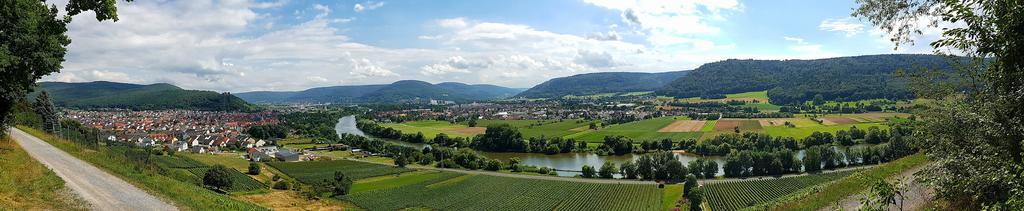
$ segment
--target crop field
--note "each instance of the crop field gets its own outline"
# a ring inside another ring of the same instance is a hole
[[[343,173],[354,180],[372,177],[395,174],[412,171],[411,169],[390,166],[363,162],[343,160],[336,160],[332,161],[287,162],[276,162],[266,163],[270,166],[295,179],[300,182],[307,184],[311,184],[325,180],[334,178],[334,172],[339,171]]]
[[[701,132],[657,132],[661,129],[678,120],[683,120],[688,119],[685,117],[663,117],[614,125],[597,130],[585,131],[566,136],[566,138],[572,138],[589,142],[601,142],[607,136],[624,136],[632,139],[636,141],[655,140],[660,140],[666,138],[670,138],[675,141],[692,138],[695,139],[701,136]]]
[[[713,210],[737,210],[773,200],[809,187],[842,178],[860,170],[850,170],[847,171],[827,173],[776,179],[752,179],[743,181],[725,182],[709,184],[705,185],[705,199]]]
[[[372,210],[400,210],[406,208],[425,208],[439,210],[660,210],[663,191],[654,185],[602,184],[501,177],[482,175],[469,175],[450,172],[440,172],[431,174],[420,174],[409,176],[415,179],[394,178],[396,183],[402,180],[417,180],[411,184],[357,192],[341,197],[365,209]],[[358,184],[352,188],[359,190]],[[375,182],[388,183],[383,180]]]
[[[808,118],[762,118],[757,120],[763,127],[774,126],[785,126],[785,122],[789,122],[789,123],[794,125],[794,127],[805,127],[818,126],[822,125]]]
[[[444,121],[427,120],[425,121],[414,121],[399,123],[389,123],[381,124],[382,126],[389,127],[402,131],[404,133],[409,133],[414,134],[419,132],[424,134],[427,139],[433,139],[437,134],[442,133],[452,137],[471,137],[484,132],[484,128],[470,128],[463,124],[454,124]]]
[[[703,132],[712,132],[714,129],[715,125],[717,125],[717,121],[719,120],[709,120],[705,122],[705,124],[701,130]]]
[[[702,130],[706,124],[706,121],[692,120],[676,120],[676,121],[658,130],[658,132],[698,132]]]
[[[717,122],[714,128],[715,131],[733,131],[737,126],[742,131],[758,130],[762,129],[761,125],[758,120],[732,119],[722,119]]]
[[[832,125],[851,124],[857,123],[861,122],[853,119],[854,118],[842,117],[823,117],[825,118],[821,118],[822,122],[822,124],[827,125]]]
[[[763,103],[766,105],[757,105],[760,106],[775,106],[767,103],[768,102],[767,91],[756,91],[754,92],[749,92],[730,94],[725,95],[726,98],[720,99],[702,99],[698,97],[684,98],[679,100],[683,102],[700,102],[713,101],[717,102],[734,101],[744,101],[749,103],[755,101],[759,103]],[[779,108],[775,107],[775,111]]]
[[[588,129],[589,122],[580,120],[567,119],[562,121],[552,120],[547,121],[531,120],[482,120],[478,121],[478,126],[485,127],[490,125],[505,124],[515,127],[521,132],[524,138],[545,136],[543,137],[561,137],[582,131],[579,129]]]
[[[840,130],[849,130],[850,127],[855,126],[861,129],[866,129],[872,126],[876,126],[882,129],[889,129],[888,125],[881,123],[859,123],[855,124],[833,125],[825,125],[805,127],[790,128],[785,126],[767,126],[763,128],[763,132],[773,136],[780,136],[793,137],[799,139],[809,136],[815,131],[822,132],[828,132],[834,134]]]

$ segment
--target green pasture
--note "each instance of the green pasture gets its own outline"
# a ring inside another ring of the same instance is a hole
[[[675,141],[693,138],[700,138],[701,132],[658,132],[658,130],[668,125],[677,120],[684,120],[688,117],[661,117],[657,118],[613,125],[597,130],[590,130],[577,133],[566,136],[566,138],[572,138],[589,142],[602,142],[606,136],[624,136],[637,141],[652,140],[659,140],[669,138]]]

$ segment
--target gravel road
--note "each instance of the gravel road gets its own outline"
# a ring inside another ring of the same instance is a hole
[[[157,198],[111,174],[99,169],[88,163],[78,159],[63,151],[35,137],[20,130],[12,128],[10,135],[32,157],[50,168],[65,181],[66,185],[91,204],[94,210],[177,210],[177,208]]]

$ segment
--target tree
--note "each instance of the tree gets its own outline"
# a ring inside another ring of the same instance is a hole
[[[1024,197],[1024,179],[1022,153],[1024,134],[1024,81],[1024,31],[1024,5],[1020,1],[958,0],[857,0],[859,6],[852,15],[863,18],[890,34],[897,47],[902,44],[914,44],[912,35],[918,34],[925,28],[938,28],[939,20],[958,23],[942,26],[942,36],[931,44],[937,54],[952,52],[960,56],[950,60],[959,69],[953,80],[940,80],[951,76],[927,70],[906,73],[916,96],[936,100],[935,105],[920,113],[920,124],[916,133],[925,152],[935,165],[931,165],[923,171],[922,178],[935,186],[938,196],[952,201],[965,202],[973,206],[962,209],[976,209],[982,205],[1001,205]],[[1005,204],[1006,208],[1022,204],[1017,200],[1015,204]],[[931,23],[922,27],[921,22]]]
[[[36,98],[35,102],[33,104],[33,108],[38,115],[42,118],[43,122],[43,129],[46,131],[51,133],[55,131],[59,120],[52,102],[49,97],[48,93],[46,91],[42,91]]]
[[[687,174],[688,176],[688,169],[683,165],[681,161],[673,159],[673,160],[669,161],[667,164],[666,168],[669,174],[668,179],[675,181],[682,181]]]
[[[690,172],[696,176],[696,177],[700,178],[704,178],[703,172],[704,166],[704,160],[702,159],[695,159],[688,162],[688,168],[692,170],[694,170]]]
[[[619,169],[621,170],[621,174],[627,179],[636,179],[639,177],[638,176],[637,166],[633,161],[629,160],[620,165]]]
[[[72,42],[66,34],[68,26],[73,16],[86,11],[95,11],[97,21],[112,20],[117,22],[116,1],[110,0],[70,0],[64,9],[69,12],[63,17],[58,17],[59,13],[55,5],[48,8],[45,1],[31,0],[4,0],[0,9],[0,34],[0,67],[0,128],[7,128],[7,124],[11,122],[9,118],[16,102],[24,98],[25,94],[31,90],[37,80],[46,75],[60,71],[68,45]],[[0,135],[6,134],[6,130],[0,130]]]
[[[698,187],[688,193],[687,198],[690,203],[690,210],[693,211],[698,211],[702,210],[700,206],[702,204],[703,194],[703,189],[702,189]]]
[[[697,177],[695,175],[691,174],[687,174],[686,179],[684,186],[684,195],[689,196],[693,189],[697,187],[698,185]]]
[[[609,179],[613,178],[614,174],[620,171],[616,168],[615,164],[609,161],[606,161],[600,168],[598,174],[601,178]]]
[[[345,174],[340,171],[336,171],[334,174],[334,181],[325,181],[325,182],[331,190],[331,193],[335,196],[346,195],[350,189],[352,184],[352,180],[345,175]]]
[[[712,160],[705,160],[703,166],[703,176],[706,178],[714,178],[716,175],[718,171],[718,163]]]
[[[501,170],[502,166],[501,162],[495,159],[490,159],[486,161],[484,169],[487,170],[492,171],[496,171]]]
[[[875,179],[867,178],[867,181],[872,181],[867,185],[870,187],[868,192],[865,197],[861,199],[861,210],[874,211],[882,211],[887,210],[891,206],[897,206],[899,210],[903,210],[903,202],[906,198],[904,195],[907,190],[903,182],[903,178],[898,179],[891,184],[883,179]]]
[[[583,173],[580,175],[584,178],[594,178],[596,174],[594,167],[587,165],[583,165],[582,168],[581,172]]]
[[[260,165],[255,162],[250,162],[248,168],[248,173],[251,175],[258,175],[261,173],[261,169]]]
[[[222,165],[215,165],[206,172],[203,177],[203,184],[217,189],[224,190],[231,187],[233,182],[228,168]]]
[[[395,155],[397,156],[394,156],[394,164],[399,167],[402,168],[404,168],[408,163],[406,156],[399,155]]]

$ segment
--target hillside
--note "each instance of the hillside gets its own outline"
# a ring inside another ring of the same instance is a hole
[[[94,82],[76,83],[52,82],[39,82],[35,92],[28,94],[31,100],[40,92],[44,90],[48,92],[54,104],[58,106],[81,108],[119,108],[143,110],[156,109],[182,109],[230,111],[251,110],[252,106],[241,99],[228,93],[219,93],[211,91],[187,90],[165,83],[145,85],[99,81]]]
[[[654,91],[679,78],[687,75],[690,71],[673,71],[675,72],[651,73],[627,72],[607,72],[582,74],[552,79],[527,90],[517,95],[517,97],[534,98],[543,98],[560,97],[568,95],[588,95],[604,93],[634,92],[645,91]]]
[[[392,103],[430,100],[477,101],[494,99],[513,96],[521,90],[498,86],[482,84],[474,85],[452,82],[433,84],[421,81],[411,80],[406,80],[384,85],[367,85],[320,87],[302,91],[286,92],[270,92],[264,91],[240,93],[236,95],[249,102],[256,103],[282,104],[295,103]]]
[[[825,100],[835,100],[848,101],[877,98],[896,99],[911,99],[913,95],[907,85],[907,80],[896,75],[897,70],[914,71],[924,68],[952,71],[946,57],[930,55],[870,55],[866,56],[845,57],[809,60],[739,60],[733,59],[705,64],[694,70],[688,75],[678,79],[658,90],[657,94],[682,98],[691,97],[712,96],[733,93],[767,90],[770,101],[774,104],[798,104],[814,99],[818,94]]]

